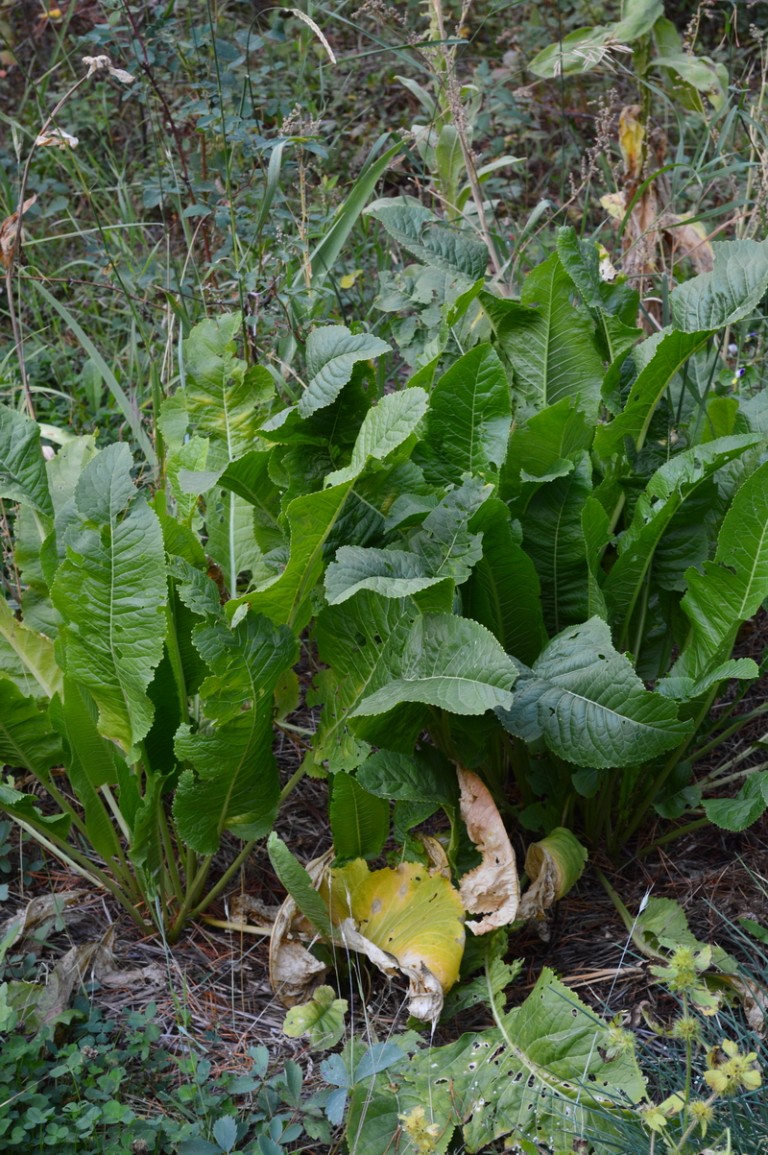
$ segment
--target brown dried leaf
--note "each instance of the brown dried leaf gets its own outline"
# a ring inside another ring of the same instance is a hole
[[[519,883],[514,852],[499,812],[487,788],[476,774],[458,767],[457,771],[460,788],[460,812],[470,837],[482,855],[482,863],[461,879],[459,891],[465,910],[470,913],[487,915],[479,921],[465,924],[477,935],[488,933],[496,928],[508,925],[516,919],[520,897]]]
[[[14,255],[19,217],[24,215],[34,204],[37,198],[35,194],[25,200],[20,215],[18,209],[0,223],[0,262],[5,269],[10,268]]]

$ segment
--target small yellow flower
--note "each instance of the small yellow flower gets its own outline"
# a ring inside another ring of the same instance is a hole
[[[664,1130],[667,1125],[667,1119],[661,1107],[653,1104],[649,1106],[642,1108],[640,1112],[642,1120],[645,1126],[652,1131],[658,1133]]]
[[[403,1130],[410,1140],[413,1150],[420,1155],[430,1155],[437,1150],[437,1141],[440,1136],[440,1125],[436,1123],[427,1123],[425,1109],[421,1106],[416,1106],[410,1112],[398,1116],[401,1125]]]
[[[707,1055],[708,1070],[704,1073],[704,1078],[708,1086],[718,1094],[725,1095],[734,1094],[741,1090],[756,1090],[761,1084],[761,1075],[757,1062],[756,1052],[741,1053],[736,1043],[731,1040],[724,1040],[720,1047],[713,1048]]]

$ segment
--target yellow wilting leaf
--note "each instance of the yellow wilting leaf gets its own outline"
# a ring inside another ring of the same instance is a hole
[[[667,213],[661,218],[660,225],[671,245],[674,259],[689,257],[696,273],[712,272],[714,265],[714,253],[706,230],[701,222],[689,222],[685,215]]]
[[[525,871],[531,881],[531,885],[523,896],[520,906],[519,918],[542,918],[545,911],[566,894],[581,876],[587,859],[587,851],[567,828],[557,827],[544,839],[529,846],[525,861]]]
[[[519,883],[514,852],[499,812],[487,788],[476,774],[458,767],[460,791],[460,812],[470,837],[482,855],[482,864],[462,877],[459,892],[466,911],[473,914],[486,914],[480,921],[466,924],[475,935],[484,934],[513,922],[516,917],[520,896]]]
[[[645,127],[640,118],[641,110],[639,105],[630,105],[623,108],[620,114],[619,123],[619,143],[624,163],[625,173],[628,181],[638,181],[641,177],[644,160],[644,150],[646,132]]]
[[[409,1012],[416,1017],[435,1022],[442,1008],[443,994],[457,981],[465,940],[462,903],[457,890],[440,874],[432,874],[420,864],[403,863],[394,869],[387,868],[371,872],[364,860],[356,860],[347,866],[331,871],[329,882],[331,918],[338,925],[341,938],[349,948],[364,954],[385,973],[391,975],[401,972],[409,978]]]

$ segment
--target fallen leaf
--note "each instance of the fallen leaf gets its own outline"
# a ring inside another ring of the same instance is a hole
[[[488,789],[477,775],[470,771],[457,768],[460,790],[460,812],[470,838],[482,855],[481,864],[463,876],[460,883],[459,894],[465,910],[470,913],[487,915],[478,922],[468,922],[467,926],[476,935],[485,934],[499,927],[508,925],[516,919],[520,897],[519,883],[514,852],[500,815]]]

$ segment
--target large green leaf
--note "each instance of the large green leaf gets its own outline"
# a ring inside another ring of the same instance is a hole
[[[631,525],[619,539],[618,556],[604,585],[604,595],[611,614],[611,622],[617,625],[627,622],[633,611],[660,542],[673,517],[689,496],[696,492],[700,484],[728,462],[739,457],[749,448],[760,443],[760,437],[745,435],[720,438],[676,455],[656,471],[636,503]]]
[[[490,494],[490,486],[484,486],[479,479],[470,478],[459,488],[451,491],[424,520],[421,527],[410,539],[410,551],[343,546],[338,550],[335,561],[328,566],[326,577],[326,594],[330,604],[339,604],[365,588],[391,598],[405,597],[450,579],[458,585],[465,582],[482,553],[481,537],[468,531],[468,522]]]
[[[415,198],[403,196],[396,198],[383,198],[371,204],[365,212],[381,223],[390,236],[425,264],[437,267],[455,275],[459,274],[474,282],[484,275],[488,261],[488,252],[485,244],[467,232],[441,223],[434,213]]]
[[[429,704],[461,715],[476,715],[497,707],[509,707],[512,697],[510,690],[516,674],[516,667],[489,631],[477,622],[447,614],[427,614],[414,621],[397,664],[396,676],[363,699],[353,712],[353,717],[382,714],[404,702]]]
[[[605,63],[608,68],[614,56],[622,51],[622,46],[631,44],[649,33],[664,14],[663,0],[632,0],[632,3],[622,4],[622,19],[610,24],[576,29],[538,53],[528,66],[535,75],[552,80],[562,75],[582,74],[593,70]]]
[[[44,635],[28,628],[16,619],[4,599],[0,599],[0,674],[10,678],[25,695],[52,697],[61,688],[61,671],[55,658],[53,642]]]
[[[375,858],[380,855],[389,833],[389,801],[370,793],[348,774],[342,772],[334,775],[329,813],[334,848],[337,860],[364,858]]]
[[[67,683],[63,697],[58,696],[52,701],[49,713],[52,722],[63,742],[68,777],[78,802],[83,808],[87,835],[93,847],[106,863],[119,855],[120,849],[113,821],[98,791],[103,786],[111,786],[117,783],[119,775],[118,762],[120,756],[116,746],[98,733],[96,722],[96,712],[81,689],[73,683]]]
[[[332,606],[323,610],[318,617],[315,635],[320,659],[328,668],[316,675],[314,697],[322,703],[323,707],[313,745],[313,758],[318,766],[326,762],[331,770],[354,769],[368,755],[368,743],[351,731],[350,718],[361,701],[390,679],[418,611],[412,601],[385,598],[369,592],[361,592],[340,606]],[[421,723],[421,710],[402,707],[388,719],[386,737],[382,734],[380,743],[395,749],[410,750]]]
[[[633,384],[622,412],[607,425],[598,426],[595,436],[595,452],[605,460],[623,450],[624,438],[630,438],[637,448],[642,447],[654,412],[669,383],[692,355],[706,344],[711,335],[709,331],[684,333],[677,330],[665,330],[647,339],[637,350],[644,363]]]
[[[627,658],[614,649],[608,625],[596,616],[582,625],[571,627],[552,640],[530,670],[520,672],[511,708],[497,711],[502,723],[511,732],[530,742],[543,736],[548,746],[561,758],[576,765],[603,768],[627,766],[646,761],[680,743],[691,732],[691,723],[678,721],[676,703],[646,689]]]
[[[237,357],[235,339],[241,331],[241,316],[233,313],[205,319],[194,327],[184,344],[185,382],[183,397],[189,417],[198,433],[206,435],[223,447],[225,464],[259,447],[257,433],[263,417],[259,406],[272,397],[275,387],[267,370],[258,367],[249,369],[246,362]]]
[[[523,522],[523,547],[534,563],[541,587],[541,600],[545,622],[551,633],[558,633],[567,625],[584,620],[589,614],[589,547],[584,531],[583,516],[592,492],[592,468],[588,453],[582,450],[572,471],[541,486],[529,502]]]
[[[40,430],[37,423],[5,405],[0,403],[0,497],[29,505],[38,514],[45,518],[52,518],[54,510],[48,485],[45,464],[40,444]]]
[[[508,301],[482,292],[480,299],[494,326],[499,344],[510,360],[514,372],[516,389],[527,407],[539,410],[565,397],[579,399],[579,407],[590,416],[597,411],[604,369],[595,340],[593,322],[589,314],[572,302],[573,285],[557,254],[553,253],[548,259],[529,273],[524,283],[520,302]]]
[[[490,630],[508,653],[526,663],[534,662],[547,639],[542,611],[539,578],[532,560],[522,547],[520,527],[511,521],[506,504],[493,497],[475,515],[472,527],[482,534],[483,554],[462,590],[462,603],[464,615],[479,622]]]
[[[357,772],[357,779],[366,790],[384,799],[411,802],[431,802],[449,807],[458,807],[458,786],[455,768],[432,747],[414,754],[399,753],[388,749],[381,749],[366,759]]]
[[[346,1133],[356,1155],[377,1155],[415,1150],[407,1134],[429,1127],[430,1151],[445,1152],[455,1128],[463,1128],[463,1148],[470,1152],[489,1151],[506,1136],[526,1150],[571,1151],[584,1136],[607,1152],[634,1132],[633,1142],[644,1142],[641,1126],[633,1107],[646,1097],[645,1083],[634,1056],[630,1036],[618,1036],[615,1027],[604,1022],[546,968],[524,1004],[503,1015],[500,1028],[466,1034],[446,1047],[421,1046],[372,1082],[353,1087]]]
[[[9,679],[0,678],[0,764],[13,769],[25,768],[43,782],[47,781],[51,767],[61,764],[62,754],[59,736],[53,731],[43,705],[36,699],[25,697]]]
[[[714,246],[715,258],[713,272],[702,274],[677,286],[671,294],[672,314],[676,327],[690,333],[702,330],[717,330],[748,317],[760,303],[768,290],[768,240],[758,241],[745,239],[720,242]]]
[[[690,632],[682,652],[671,672],[672,677],[700,678],[729,656],[740,624],[756,613],[768,594],[768,463],[765,463],[744,481],[733,500],[721,527],[714,561],[705,563],[703,573],[693,568],[687,572],[688,590],[681,605],[691,623]]]
[[[341,516],[352,489],[353,482],[349,481],[323,491],[296,498],[288,507],[286,515],[290,528],[290,556],[284,571],[268,585],[234,602],[229,602],[229,609],[239,615],[246,605],[256,612],[264,614],[277,624],[286,623],[299,632],[305,627],[311,615],[311,596],[323,572],[324,554],[328,540]]]
[[[271,748],[273,697],[280,676],[297,658],[298,642],[288,628],[274,625],[266,617],[250,614],[232,630],[220,623],[198,626],[194,636],[195,645],[212,672],[200,688],[204,719],[195,731],[183,724],[177,733],[175,743],[177,756],[194,766],[182,774],[174,798],[174,814],[179,834],[191,848],[201,853],[215,853],[224,828],[247,840],[265,835],[272,828],[279,797],[279,777]]]
[[[505,458],[511,422],[511,410],[509,388],[504,368],[492,347],[485,344],[477,346],[459,358],[437,382],[431,395],[426,434],[417,458],[422,465],[429,480],[439,483],[459,483],[466,473],[485,477],[497,473]]]
[[[365,415],[356,440],[349,465],[326,476],[325,481],[326,486],[333,486],[358,477],[370,460],[383,461],[414,434],[427,409],[428,395],[421,388],[413,388],[385,395],[376,406],[370,409]]]
[[[65,674],[88,689],[99,709],[99,732],[120,744],[132,762],[137,756],[136,747],[146,735],[152,722],[152,707],[146,691],[163,653],[167,588],[164,548],[159,520],[136,489],[131,477],[131,456],[126,444],[116,444],[102,451],[85,468],[75,491],[76,519],[65,534],[66,557],[59,567],[51,593],[55,605],[64,620],[59,639]]]
[[[353,333],[343,324],[314,328],[307,339],[306,356],[308,384],[297,406],[300,416],[306,418],[316,411],[331,404],[351,378],[354,365],[360,361],[366,361],[389,351],[390,345],[370,333]]]

